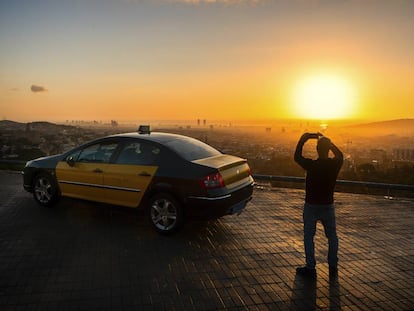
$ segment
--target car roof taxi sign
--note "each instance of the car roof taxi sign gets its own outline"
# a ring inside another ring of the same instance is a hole
[[[140,125],[138,129],[138,133],[141,134],[150,134],[151,132],[150,125]]]

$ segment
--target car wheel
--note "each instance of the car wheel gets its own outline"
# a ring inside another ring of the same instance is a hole
[[[170,234],[174,232],[179,229],[183,222],[183,211],[181,205],[171,195],[164,193],[160,193],[151,198],[149,202],[149,212],[150,220],[152,224],[157,231],[162,234]]]
[[[49,207],[53,205],[56,201],[58,197],[57,189],[56,184],[54,180],[50,175],[42,173],[36,176],[34,180],[33,189],[33,195],[35,199],[40,205]]]

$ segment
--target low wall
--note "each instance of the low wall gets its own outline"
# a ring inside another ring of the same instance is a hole
[[[394,184],[371,182],[356,181],[342,180],[338,180],[336,186],[335,190],[339,192],[346,192],[368,194],[383,195],[390,198],[393,197],[414,197],[414,185]],[[270,186],[277,187],[304,189],[305,178],[303,177],[282,176],[266,175],[254,174],[253,177],[258,183],[265,182],[270,183]]]

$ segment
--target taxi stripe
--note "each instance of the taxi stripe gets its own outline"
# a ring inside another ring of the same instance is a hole
[[[139,189],[130,188],[113,186],[105,185],[93,184],[78,182],[62,180],[59,180],[59,183],[74,185],[84,186],[91,187],[108,189],[125,191],[132,192],[141,192],[141,190]]]

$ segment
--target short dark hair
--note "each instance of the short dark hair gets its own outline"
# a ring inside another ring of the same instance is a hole
[[[329,138],[322,136],[318,139],[317,146],[317,150],[319,154],[327,154],[329,151],[331,147],[331,142]]]

